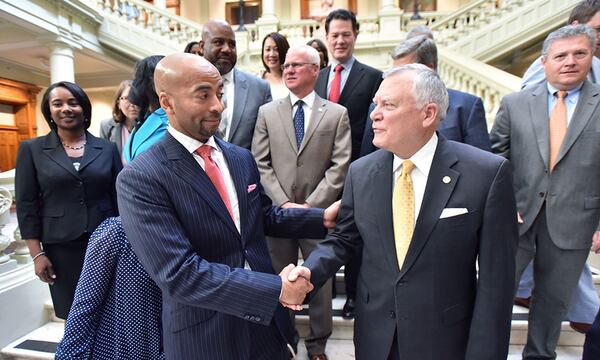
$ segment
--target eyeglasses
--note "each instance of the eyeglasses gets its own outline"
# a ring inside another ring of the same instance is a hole
[[[118,100],[123,102],[126,107],[127,105],[136,107],[139,105],[134,104],[129,101],[127,97],[119,97]]]
[[[318,64],[308,63],[285,63],[287,64],[283,64],[281,67],[282,70],[286,70],[290,68],[290,67],[295,70],[296,70],[305,65],[316,65]]]

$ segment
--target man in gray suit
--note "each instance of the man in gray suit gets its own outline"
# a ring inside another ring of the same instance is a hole
[[[267,82],[251,74],[243,72],[234,68],[237,61],[237,55],[235,35],[230,25],[222,20],[214,20],[205,24],[202,31],[202,37],[199,43],[201,50],[201,55],[215,66],[223,79],[223,101],[225,108],[221,116],[221,122],[219,128],[219,133],[224,140],[239,146],[250,149],[258,110],[260,106],[272,100],[270,88]]]
[[[514,188],[518,211],[520,240],[517,255],[517,281],[530,260],[534,260],[534,287],[530,304],[528,341],[523,352],[523,359],[556,359],[555,349],[560,333],[561,321],[565,318],[593,239],[600,237],[600,107],[600,87],[586,80],[595,48],[595,31],[586,25],[569,25],[555,31],[546,38],[542,51],[542,61],[547,81],[540,85],[507,96],[503,99],[491,132],[492,150],[511,160],[514,176]]]
[[[275,204],[284,208],[293,207],[327,207],[335,201],[341,192],[350,160],[352,144],[347,110],[342,106],[323,99],[315,93],[314,87],[319,71],[320,56],[312,46],[302,45],[289,50],[285,59],[283,76],[286,87],[291,91],[289,96],[264,105],[260,108],[252,144],[252,150],[260,172],[262,185]],[[305,341],[310,359],[327,359],[325,352],[326,342],[332,331],[331,280],[325,285],[309,303],[310,332]],[[298,247],[302,251],[303,257],[307,257],[320,241],[313,239],[266,238],[275,270],[282,269],[287,265],[298,261]]]

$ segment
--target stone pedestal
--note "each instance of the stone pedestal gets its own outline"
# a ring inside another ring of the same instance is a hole
[[[2,262],[2,260],[0,260],[0,274],[3,274],[13,270],[17,268],[18,267],[18,263],[17,261],[6,256],[8,260],[6,262]]]
[[[258,31],[258,39],[257,37],[258,42],[262,44],[264,37],[270,33],[278,31],[278,21],[276,17],[270,18],[271,17],[266,18],[260,17],[255,23],[257,27]]]

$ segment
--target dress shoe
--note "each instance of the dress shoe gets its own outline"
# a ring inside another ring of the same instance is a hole
[[[309,355],[309,359],[312,360],[328,360],[328,358],[326,354],[324,352],[323,354],[315,355]]]
[[[514,304],[520,306],[527,308],[529,308],[530,307],[530,303],[531,297],[526,298],[516,297],[514,299]]]
[[[571,321],[570,323],[570,327],[577,332],[584,334],[591,328],[592,324],[576,322]]]
[[[347,298],[342,310],[342,318],[347,319],[352,319],[354,318],[355,304],[354,299],[352,298]]]

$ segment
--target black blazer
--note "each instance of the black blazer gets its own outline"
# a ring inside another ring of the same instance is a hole
[[[359,157],[361,144],[363,136],[368,109],[377,90],[382,80],[382,72],[376,69],[355,60],[340,96],[339,104],[347,108],[351,127],[352,145],[352,161]],[[316,93],[324,99],[328,98],[327,89],[328,79],[331,65],[320,71],[315,87]]]
[[[94,136],[86,131],[87,141],[84,155],[78,173],[64,150],[55,131],[51,131],[48,135],[21,142],[17,156],[15,182],[17,214],[22,239],[39,239],[44,243],[57,243],[75,240],[85,233],[92,233],[101,222],[108,217],[118,215],[115,186],[116,176],[122,167],[118,151],[114,144]]]

